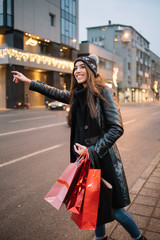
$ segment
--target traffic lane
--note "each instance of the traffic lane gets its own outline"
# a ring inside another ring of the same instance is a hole
[[[1,227],[1,239],[26,239],[26,234],[28,239],[45,239],[49,240],[56,239],[80,239],[78,240],[86,239],[90,239],[92,234],[90,231],[80,231],[76,225],[70,220],[70,213],[67,212],[64,206],[59,212],[51,206],[43,199],[44,197],[51,187],[59,177],[68,164],[69,156],[69,152],[68,145],[63,145],[63,147],[56,149],[52,152],[31,158],[26,161],[24,161],[4,167],[1,176],[1,189],[3,192],[1,200],[1,213],[2,219],[0,229]]]
[[[128,181],[129,187],[131,187],[139,176],[143,173],[144,170],[150,163],[159,151],[160,147],[160,127],[159,129],[160,123],[160,117],[158,114],[154,116],[150,114],[150,115],[146,112],[147,113],[139,118],[137,117],[136,121],[133,122],[129,124],[124,125],[124,133],[123,135],[117,142],[124,165]]]
[[[24,129],[27,127],[30,128],[34,127],[38,127],[42,125],[46,126],[44,125],[55,123],[61,121],[62,117],[66,122],[66,115],[65,111],[52,111],[45,109],[35,110],[31,109],[33,110],[26,110],[28,111],[23,110],[19,111],[20,110],[16,110],[15,114],[7,114],[0,115],[0,125],[2,126],[0,132],[9,132],[15,130],[13,131]],[[127,105],[121,107],[121,110],[123,121],[125,121],[129,118],[134,118],[136,114],[141,115],[146,111],[156,111],[156,107],[160,112],[160,107],[156,105],[136,105],[131,107]]]
[[[149,105],[136,105],[130,106],[126,105],[122,105],[120,109],[121,111],[122,118],[124,122],[129,120],[137,118],[137,117],[141,119],[142,118],[143,118],[145,114],[145,118],[146,117],[154,116],[154,114],[160,114],[160,105],[153,105],[147,104]]]
[[[46,128],[45,130],[41,129],[27,132],[23,134],[15,134],[8,137],[10,138],[4,137],[3,136],[3,141],[1,145],[1,156],[4,158],[0,160],[2,161],[2,162],[7,160],[10,159],[23,156],[23,154],[29,154],[31,149],[32,151],[30,152],[38,151],[38,148],[42,149],[45,147],[49,147],[52,145],[45,145],[48,143],[52,143],[59,144],[59,142],[55,141],[57,138],[57,136],[61,138],[61,131],[65,131],[63,133],[64,136],[66,133],[65,129],[66,130],[70,131],[64,123],[64,128],[62,127],[60,131],[59,131],[57,126],[53,127],[52,124],[48,129]],[[127,117],[127,121],[124,122],[124,128],[125,130],[126,124],[132,124],[135,120],[138,121],[142,120],[144,117],[147,118],[152,115],[150,114],[144,115],[144,112],[141,111],[137,113],[140,115],[134,115],[134,120],[133,118],[132,119],[128,118],[128,114]],[[26,131],[28,128],[28,122],[26,122]],[[49,125],[43,125],[42,123],[42,126],[46,126],[47,127]],[[14,151],[15,148],[18,151]],[[42,115],[42,113],[44,112],[40,111]],[[28,137],[31,136],[31,139]],[[144,109],[147,110],[148,108]],[[137,119],[135,119],[136,116]],[[38,147],[37,145],[38,142]]]
[[[9,135],[4,136],[0,136],[0,142],[1,140],[0,149],[1,156],[0,163],[2,163],[13,160],[20,157],[51,147],[58,144],[65,143],[69,143],[70,129],[65,122],[62,125],[53,127],[53,126],[48,128],[30,131],[22,133],[17,133]]]
[[[43,228],[48,229],[48,223],[47,225],[43,224],[41,226],[41,222],[43,221],[38,222],[38,224],[39,228],[36,227],[36,225],[34,225],[34,221],[31,219],[32,220],[28,219],[30,216],[30,215],[33,216],[32,212],[33,214],[37,216],[36,220],[37,222],[39,218],[38,219],[39,214],[37,215],[35,214],[38,213],[39,209],[41,209],[41,206],[38,206],[40,207],[36,210],[32,209],[31,210],[30,212],[26,211],[25,213],[27,217],[25,218],[32,222],[33,221],[33,226],[29,232],[30,236],[35,235],[37,230]],[[56,227],[60,225],[61,225],[61,221],[63,224],[63,218],[67,219],[67,216],[69,222],[71,221],[69,215],[64,211],[64,212],[62,215],[62,219],[59,220],[58,225],[57,225],[57,221],[53,222],[55,223],[54,227],[55,225],[54,233],[56,232],[56,236],[60,237],[56,239],[60,239],[64,238],[65,230],[68,231],[68,226],[67,224],[67,228],[64,229],[62,236],[57,235],[61,231],[62,230]],[[126,132],[136,130],[133,128],[137,128],[137,122],[132,123],[125,125],[128,130]],[[55,213],[53,216],[51,215],[50,214],[51,218],[49,218],[49,222],[53,220],[54,216],[56,216],[56,221],[58,217],[56,214],[56,213],[59,214],[59,212],[55,210]],[[33,200],[24,201],[22,198],[22,202],[27,202],[28,204],[27,208],[32,205]],[[138,166],[136,163],[136,170],[134,167],[134,171],[133,173],[135,178],[135,173],[137,176],[137,170]],[[53,235],[53,226],[51,223],[51,227],[49,227],[52,237]],[[18,223],[22,225],[21,228],[23,229],[23,224],[20,223],[23,222],[25,223],[22,218],[22,221],[19,221]],[[43,231],[42,233],[35,238],[43,236],[42,237],[43,240],[44,238]],[[30,199],[30,197],[34,199],[34,194],[28,194]],[[133,163],[132,158],[130,158],[130,162],[132,162],[131,170],[132,168],[133,170]],[[129,171],[128,174],[129,180],[132,176],[132,173],[131,175]],[[39,216],[43,219],[43,217],[44,213]],[[20,203],[18,206],[18,210],[21,206],[21,205]],[[9,188],[14,189],[14,185]],[[81,233],[83,231],[80,231],[79,235],[82,236]],[[67,154],[65,153],[67,152],[63,153],[63,156]],[[49,208],[49,214],[50,212],[50,206],[48,206]],[[46,218],[44,218],[44,222],[46,222]],[[41,193],[39,196],[38,198],[41,197]],[[77,232],[77,227],[75,233],[76,234]],[[127,140],[126,145],[128,144],[128,141]],[[49,156],[49,157],[51,160],[51,156]],[[138,161],[139,163],[139,159],[137,157]],[[28,160],[26,160],[26,162],[27,164]],[[51,166],[48,168],[51,169]],[[68,236],[67,231],[66,235]],[[139,143],[137,146],[139,147]],[[37,202],[37,199],[35,196],[36,200]],[[14,229],[12,229],[13,231],[14,233]],[[142,129],[139,130],[143,130],[143,127]],[[36,167],[38,164],[37,162]],[[21,170],[20,168],[19,173]],[[28,168],[31,169],[31,168],[32,167]],[[40,173],[43,174],[43,173],[44,172]],[[25,174],[21,175],[24,176],[24,175]],[[35,195],[37,196],[37,193]],[[17,218],[16,221],[18,221]],[[31,227],[31,225],[28,226]],[[71,228],[73,228],[72,225]],[[56,174],[55,172],[54,175]],[[65,225],[65,220],[64,223]],[[131,126],[132,124],[132,128]],[[48,154],[46,155],[48,156]],[[18,162],[17,164],[19,164]],[[49,178],[51,178],[50,176]],[[33,179],[32,181],[34,181]],[[65,214],[66,213],[66,217]],[[57,232],[55,231],[57,230]],[[66,238],[68,239],[70,238]],[[126,164],[125,165],[126,167]],[[43,167],[44,169],[44,166]],[[55,168],[56,170],[56,167]],[[7,174],[6,175],[7,177]],[[59,175],[58,176],[59,178]],[[35,188],[36,190],[36,187]],[[37,188],[38,190],[38,187]],[[29,214],[29,217],[28,215]],[[46,235],[46,232],[45,233]],[[24,238],[25,240],[25,237]]]
[[[35,127],[41,127],[39,126],[50,124],[57,123],[63,120],[64,121],[66,121],[66,115],[65,111],[55,111],[43,110],[37,111],[36,109],[35,113],[33,110],[27,113],[20,113],[17,111],[14,116],[13,113],[11,116],[6,114],[4,118],[4,114],[2,118],[0,115],[0,126],[1,124],[0,133],[2,133],[9,132],[23,129]]]

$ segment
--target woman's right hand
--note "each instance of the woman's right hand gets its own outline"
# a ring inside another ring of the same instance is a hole
[[[26,82],[30,83],[32,81],[30,79],[26,77],[21,73],[17,71],[12,71],[11,73],[15,74],[13,76],[13,82],[18,83],[20,82],[18,81]]]

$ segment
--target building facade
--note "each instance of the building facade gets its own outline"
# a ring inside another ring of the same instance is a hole
[[[150,70],[151,65],[150,63],[150,59],[149,42],[139,33],[131,26],[117,24],[113,24],[109,21],[109,25],[95,27],[87,28],[88,40],[89,41],[106,49],[112,52],[114,57],[115,54],[121,56],[123,60],[123,81],[118,82],[118,93],[120,102],[142,102],[151,101],[152,97],[151,83]]]
[[[154,53],[151,51],[150,52],[150,63],[151,67],[150,69],[151,83],[151,87],[153,94],[153,101],[160,100],[160,57],[159,57]]]
[[[13,77],[11,73],[12,70],[16,70],[22,72],[29,78],[43,81],[50,85],[52,85],[61,89],[69,89],[71,73],[73,68],[73,63],[77,56],[79,48],[78,39],[78,0],[26,0],[0,0],[0,108],[14,108],[18,101],[24,106],[26,94],[29,98],[31,108],[32,107],[45,106],[45,97],[30,91],[28,91],[28,86],[22,82],[16,85],[12,82]]]
[[[116,84],[117,84],[123,81],[123,58],[109,51],[102,47],[90,42],[86,41],[85,41],[80,44],[79,56],[87,56],[90,54],[94,54],[98,56],[99,57],[98,72],[100,74],[104,77],[106,84],[116,90]],[[115,82],[113,82],[113,69],[118,70],[115,74]]]

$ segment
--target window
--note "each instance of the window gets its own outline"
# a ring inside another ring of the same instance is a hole
[[[9,27],[13,27],[13,0],[9,0],[3,1],[5,0],[0,0],[0,26]]]
[[[3,26],[3,6],[4,8],[3,0],[0,0],[0,26]]]
[[[12,19],[13,5],[12,0],[7,0],[7,25],[8,27],[12,27],[13,24],[12,21],[13,23]]]
[[[132,77],[128,76],[128,84],[132,83],[131,82],[131,78]]]
[[[105,69],[106,65],[105,60],[103,58],[99,58],[99,67]]]
[[[50,27],[51,26],[55,26],[55,15],[54,15],[50,13],[49,16]]]
[[[128,49],[128,55],[130,58],[131,54],[131,49]]]
[[[128,70],[130,70],[131,69],[131,65],[128,61]]]
[[[76,40],[77,36],[76,29],[76,4],[77,4],[76,0],[61,0],[61,43],[67,45],[74,47],[76,46]]]

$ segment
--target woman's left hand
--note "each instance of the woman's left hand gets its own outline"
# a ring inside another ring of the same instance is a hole
[[[74,148],[75,152],[80,155],[81,155],[86,148],[87,147],[80,144],[76,143],[75,142]]]

